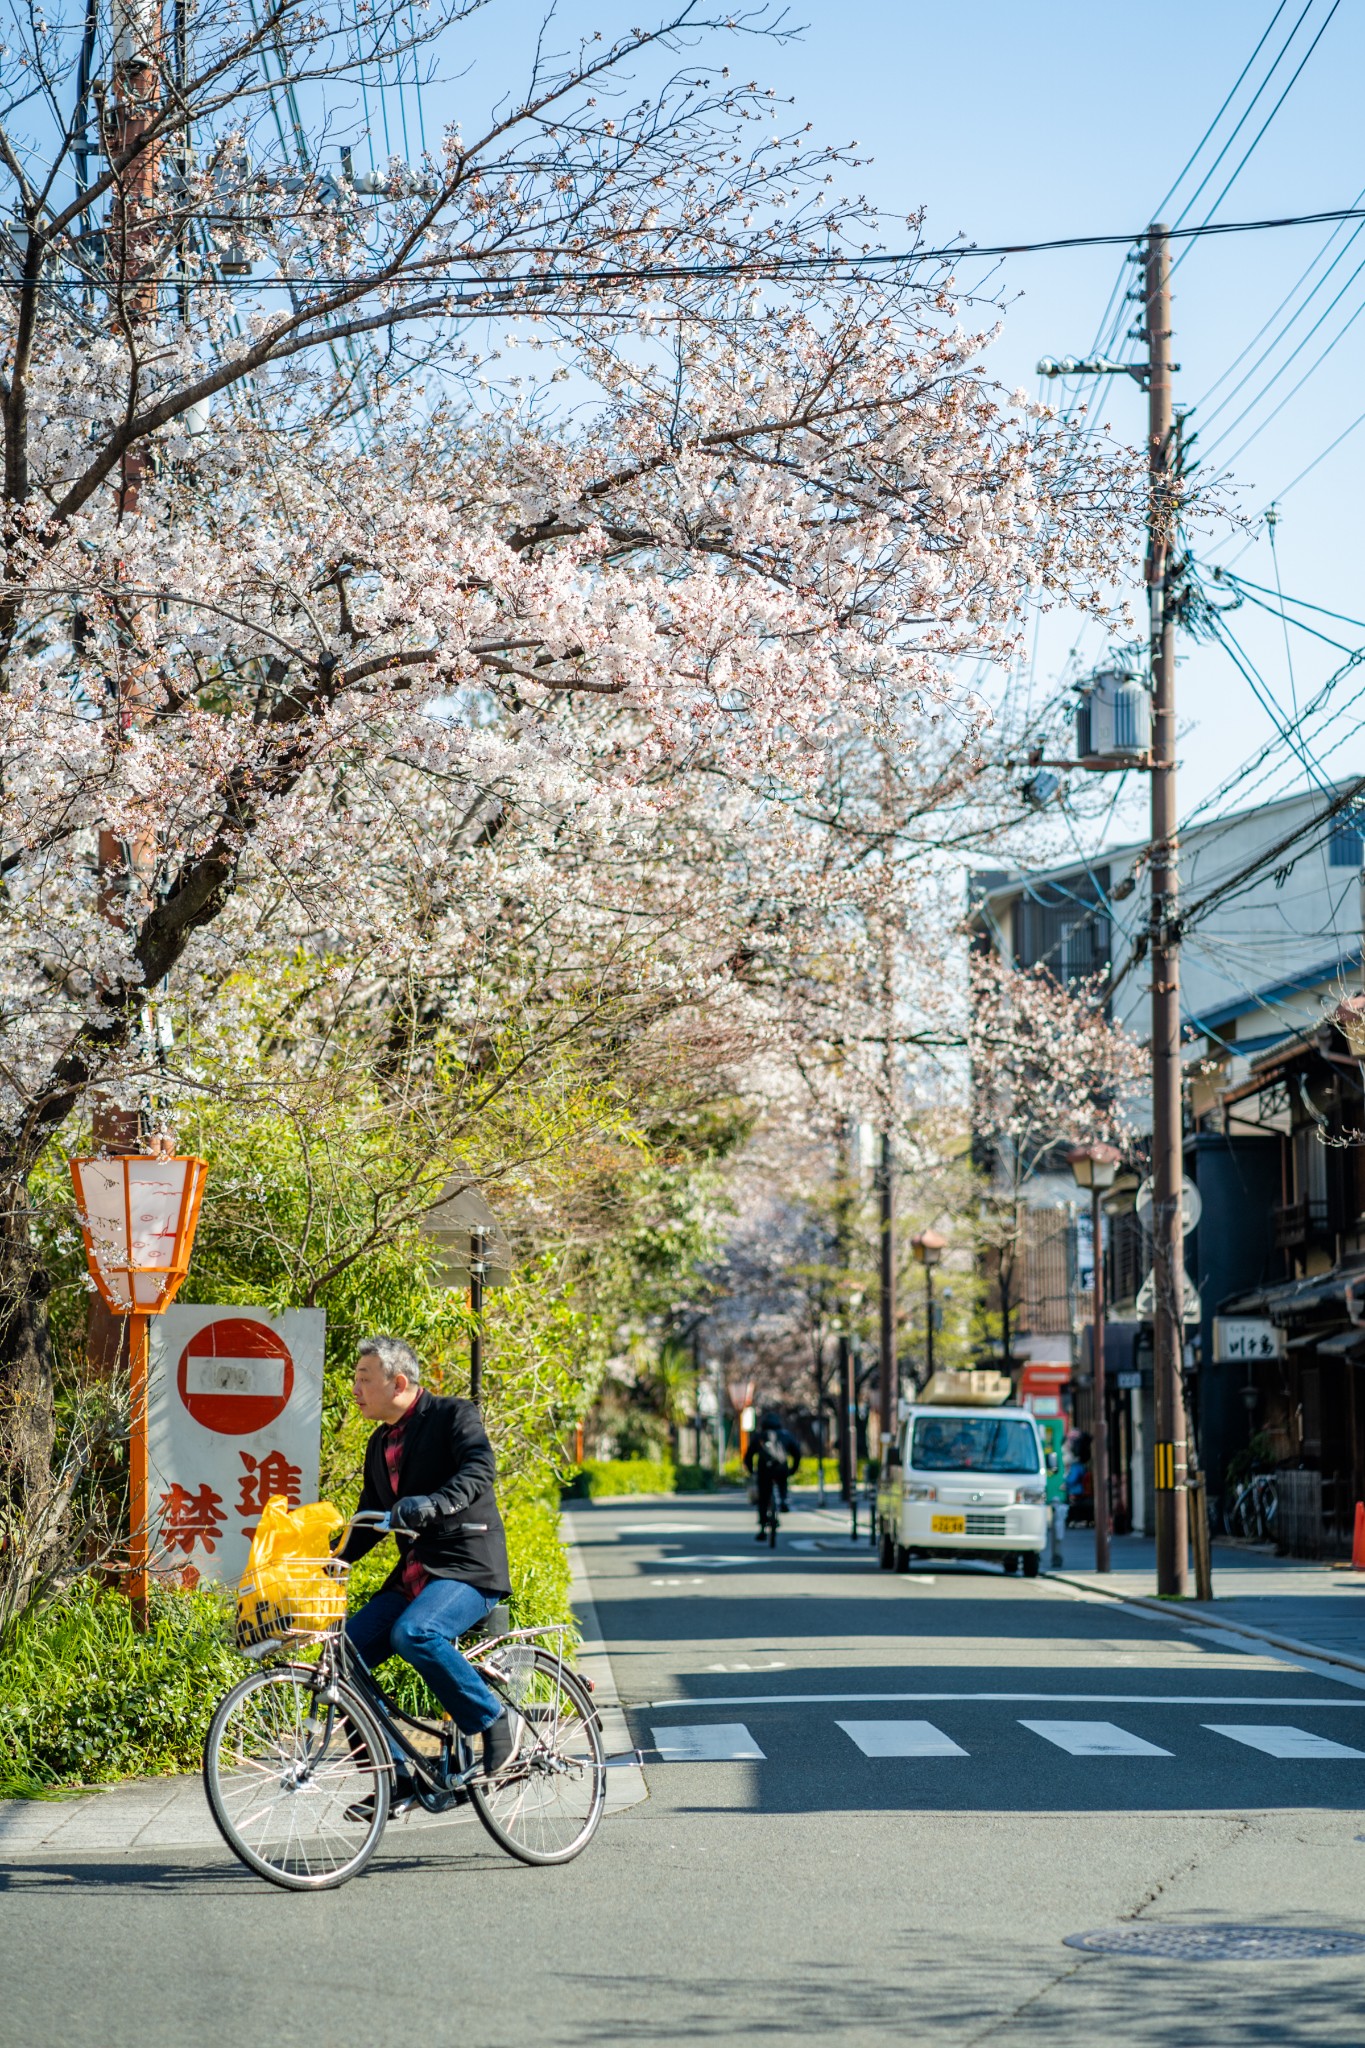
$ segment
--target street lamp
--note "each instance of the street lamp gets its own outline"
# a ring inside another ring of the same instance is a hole
[[[933,1353],[934,1319],[933,1300],[933,1271],[941,1263],[948,1240],[930,1228],[912,1237],[911,1241],[914,1258],[924,1267],[926,1284],[926,1382],[932,1378],[934,1370]]]
[[[1094,1418],[1092,1434],[1092,1463],[1097,1573],[1110,1572],[1109,1485],[1105,1364],[1105,1318],[1101,1202],[1102,1194],[1113,1185],[1121,1163],[1121,1153],[1111,1145],[1096,1143],[1072,1150],[1068,1160],[1077,1185],[1091,1194],[1093,1297],[1092,1324],[1092,1363]]]
[[[172,1154],[169,1139],[161,1139],[150,1155],[71,1158],[70,1165],[89,1270],[110,1313],[127,1319],[130,1384],[128,1593],[139,1624],[146,1625],[149,1557],[147,1391],[149,1319],[169,1307],[187,1273],[208,1167],[202,1158]]]

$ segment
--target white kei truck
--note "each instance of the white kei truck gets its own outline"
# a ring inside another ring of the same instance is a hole
[[[902,1425],[882,1464],[876,1503],[879,1564],[886,1570],[907,1571],[914,1558],[997,1560],[1006,1572],[1037,1576],[1048,1537],[1047,1483],[1050,1457],[1031,1411],[1011,1402],[1012,1385],[1002,1373],[978,1371],[936,1373],[914,1403],[902,1404]]]

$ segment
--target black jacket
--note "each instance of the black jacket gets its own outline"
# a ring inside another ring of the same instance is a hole
[[[756,1433],[751,1439],[743,1458],[744,1467],[753,1475],[756,1467],[773,1472],[780,1470],[784,1462],[789,1476],[794,1476],[802,1461],[800,1446],[794,1436],[784,1428]]]
[[[399,1537],[400,1559],[385,1586],[396,1585],[402,1561],[412,1551],[432,1577],[459,1579],[492,1596],[505,1597],[510,1590],[505,1534],[494,1494],[495,1459],[477,1407],[466,1399],[433,1395],[424,1389],[407,1414],[397,1494],[390,1483],[384,1449],[389,1426],[377,1426],[367,1443],[359,1511],[388,1511],[399,1497],[425,1496],[440,1513],[436,1522],[413,1539]],[[353,1563],[383,1538],[372,1528],[353,1529],[340,1554]]]

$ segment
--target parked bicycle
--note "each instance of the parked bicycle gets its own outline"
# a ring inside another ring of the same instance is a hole
[[[1237,1492],[1227,1510],[1227,1526],[1232,1536],[1260,1542],[1273,1541],[1275,1536],[1278,1505],[1278,1493],[1274,1475],[1254,1472]]]
[[[213,1817],[228,1846],[253,1872],[289,1890],[334,1888],[360,1873],[374,1854],[389,1816],[396,1768],[412,1778],[422,1808],[441,1813],[466,1800],[500,1848],[529,1865],[563,1864],[582,1852],[601,1822],[606,1786],[600,1719],[586,1685],[564,1663],[564,1627],[475,1632],[461,1646],[485,1681],[517,1715],[517,1742],[508,1761],[489,1777],[450,1718],[410,1715],[388,1695],[345,1638],[347,1564],[336,1558],[310,1568],[298,1602],[275,1602],[259,1623],[261,1656],[286,1659],[251,1673],[229,1691],[214,1713],[205,1743],[204,1782]],[[385,1518],[358,1514],[348,1527]]]

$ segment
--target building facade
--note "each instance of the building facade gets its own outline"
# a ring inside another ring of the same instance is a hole
[[[1194,824],[1181,832],[1183,1039],[1186,1066],[1185,1177],[1198,1196],[1188,1204],[1186,1391],[1213,1511],[1227,1523],[1255,1469],[1274,1472],[1280,1544],[1302,1555],[1330,1554],[1348,1544],[1356,1500],[1365,1498],[1365,1081],[1332,1015],[1343,996],[1361,986],[1362,819],[1345,784]],[[1045,966],[1062,981],[1105,975],[1113,1019],[1147,1038],[1145,846],[1134,844],[1039,874],[973,877],[974,933],[1020,967]],[[1143,1297],[1152,1261],[1143,1215],[1148,1146],[1142,1105],[1125,1172],[1106,1201],[1104,1260],[1110,1319],[1106,1333],[1115,1528],[1151,1529],[1150,1447],[1154,1439],[1150,1310]],[[1091,1423],[1088,1225],[1065,1178],[1048,1172],[1026,1191],[1032,1217],[1020,1237],[1019,1354],[1053,1357],[1064,1336],[1072,1358],[1071,1411],[1079,1428]],[[1063,1332],[1054,1308],[1059,1270],[1068,1276]]]

